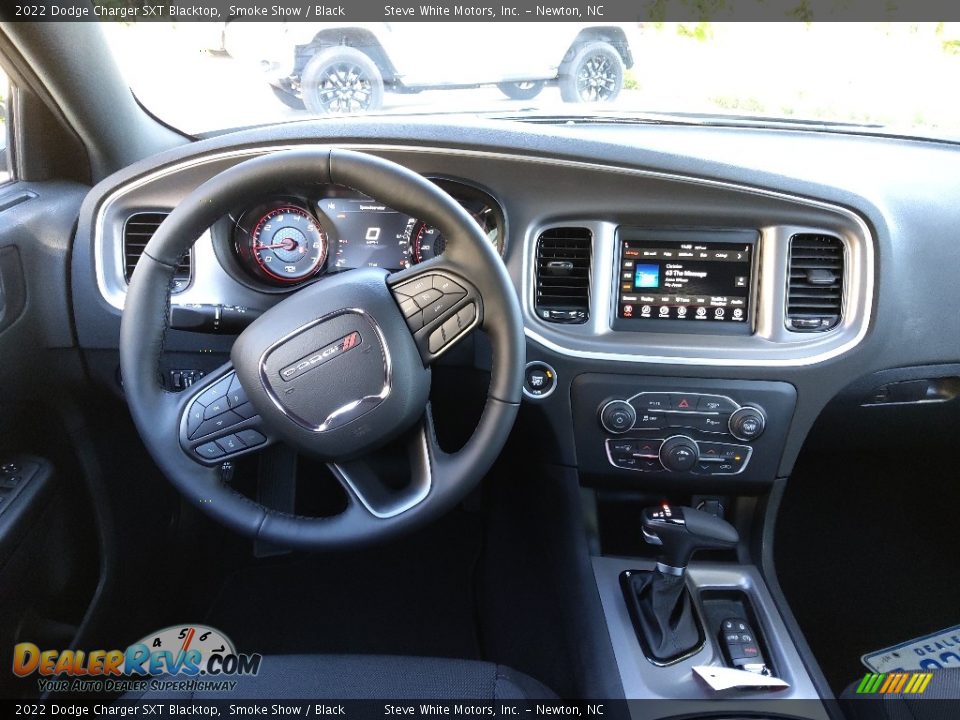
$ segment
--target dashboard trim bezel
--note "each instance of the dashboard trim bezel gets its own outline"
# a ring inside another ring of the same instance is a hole
[[[799,231],[838,234],[845,247],[844,317],[839,327],[811,338],[811,334],[789,333],[783,327],[782,316],[776,319],[782,330],[778,337],[779,355],[757,353],[757,349],[719,348],[716,353],[705,354],[698,348],[682,348],[675,355],[659,351],[622,352],[583,347],[556,333],[533,313],[532,296],[536,286],[531,282],[533,266],[530,249],[544,227],[561,224],[550,221],[531,225],[523,236],[520,290],[528,340],[567,357],[604,361],[659,364],[738,367],[792,367],[813,365],[827,361],[854,349],[866,336],[872,319],[875,281],[875,240],[865,220],[854,211],[836,204],[735,182],[579,160],[490,151],[380,143],[302,143],[267,144],[206,153],[153,170],[110,191],[96,207],[94,227],[94,261],[97,286],[105,300],[115,309],[122,310],[127,283],[110,283],[107,278],[104,249],[106,216],[109,210],[122,198],[154,181],[184,170],[220,161],[255,157],[266,153],[311,146],[321,148],[339,147],[359,151],[488,158],[586,170],[659,180],[756,196],[802,206],[842,218],[856,236],[856,248],[850,235],[828,228],[803,228]],[[760,257],[766,256],[769,246],[779,246],[778,234],[795,234],[798,226],[760,226]],[[785,288],[775,288],[780,278],[765,277],[766,263],[761,262],[759,282],[760,290],[782,300]],[[593,251],[591,276],[600,265],[596,246]],[[608,283],[597,282],[592,277],[591,287],[609,291]],[[853,277],[854,259],[863,272],[863,277]],[[850,298],[857,298],[856,312],[851,312]],[[601,298],[604,309],[611,298]],[[762,318],[757,321],[758,331],[762,326]],[[594,346],[597,338],[588,338]]]

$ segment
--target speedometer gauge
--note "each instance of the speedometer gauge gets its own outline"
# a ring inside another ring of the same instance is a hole
[[[269,211],[259,218],[249,239],[249,256],[255,265],[250,269],[274,281],[285,283],[296,283],[313,276],[320,270],[326,259],[328,248],[328,238],[315,219],[303,209],[291,206],[284,206]]]
[[[410,238],[410,255],[413,263],[418,264],[440,255],[445,251],[445,239],[437,228],[429,225],[422,221],[418,221],[413,229]],[[471,211],[471,215],[477,223],[495,249],[500,253],[500,231],[496,216],[491,208],[482,206],[479,210]]]

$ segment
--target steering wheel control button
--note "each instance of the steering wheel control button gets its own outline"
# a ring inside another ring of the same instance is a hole
[[[459,299],[458,297],[449,295],[440,295],[437,299],[428,306],[424,307],[423,312],[423,323],[426,325],[441,317],[448,310],[456,304]]]
[[[442,327],[433,331],[430,335],[428,341],[428,348],[431,353],[438,353],[445,346],[446,342]]]
[[[187,418],[187,433],[191,438],[204,420],[205,408],[195,401],[191,406]]]
[[[532,399],[542,399],[553,393],[557,386],[558,380],[556,371],[547,363],[540,361],[531,361],[525,367],[523,394]]]
[[[236,452],[245,448],[245,446],[236,435],[228,435],[221,438],[217,438],[215,441],[225,453],[231,453]]]
[[[412,315],[407,318],[407,324],[411,331],[415,332],[419,330],[423,327],[423,313],[419,310],[419,306],[417,306],[417,311]]]
[[[195,450],[198,456],[208,460],[218,459],[226,454],[224,450],[215,442],[209,442],[199,446]]]
[[[219,381],[199,395],[195,400],[205,407],[226,396],[235,374],[231,374]]]
[[[421,293],[419,293],[413,297],[414,302],[421,308],[425,308],[435,301],[443,297],[443,294],[438,290],[431,288]]]
[[[213,418],[206,420],[201,424],[196,432],[191,437],[200,437],[214,433],[223,430],[239,423],[244,419],[235,412],[229,410]]]
[[[600,411],[600,423],[606,431],[615,434],[621,434],[630,430],[637,418],[636,412],[631,404],[623,400],[614,400],[605,404]]]
[[[267,439],[259,432],[252,429],[247,429],[236,433],[236,437],[247,447],[253,447],[264,443]]]
[[[234,408],[233,411],[243,419],[248,419],[256,415],[256,411],[251,404],[248,402]]]
[[[229,410],[229,405],[226,396],[215,400],[205,408],[204,415],[204,419],[209,419],[219,415]]]
[[[452,280],[443,276],[435,275],[433,278],[433,288],[446,295],[462,296],[466,294],[466,290],[461,286]]]
[[[235,375],[227,395],[227,400],[230,408],[236,408],[248,402],[247,396],[238,378]]]
[[[414,297],[429,290],[433,289],[433,276],[429,275],[425,275],[407,283],[393,288],[394,292],[409,297]]]
[[[457,317],[461,327],[465,328],[470,326],[477,319],[477,313],[476,306],[472,301],[457,312]]]
[[[731,415],[729,421],[729,433],[739,440],[746,441],[750,441],[759,437],[763,432],[765,428],[765,416],[758,408],[750,407],[742,407]]]
[[[421,309],[413,299],[409,298],[400,303],[400,309],[406,319],[417,313]]]

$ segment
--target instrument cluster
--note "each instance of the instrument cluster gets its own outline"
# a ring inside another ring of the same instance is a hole
[[[393,272],[426,261],[443,253],[445,240],[440,231],[417,218],[398,211],[348,188],[329,185],[311,198],[295,195],[271,197],[230,217],[229,266],[239,268],[244,278],[259,288],[276,290],[298,286],[321,275],[362,267],[381,267]],[[471,215],[500,254],[504,235],[504,216],[499,204],[486,192],[458,182],[434,179],[437,185],[449,192]]]

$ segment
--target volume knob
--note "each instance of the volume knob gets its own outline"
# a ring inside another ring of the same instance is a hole
[[[608,432],[614,434],[621,434],[630,430],[636,421],[636,411],[630,403],[622,400],[614,400],[608,402],[601,407],[599,414],[600,422],[603,428]]]

